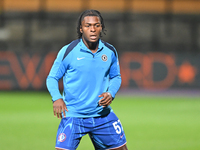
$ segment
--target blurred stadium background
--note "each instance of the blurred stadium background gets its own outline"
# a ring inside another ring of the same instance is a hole
[[[129,149],[146,150],[195,150],[200,149],[200,126],[200,31],[200,0],[0,0],[0,103],[0,145],[0,149],[33,149],[53,149],[54,143],[55,130],[59,122],[52,117],[51,99],[46,90],[46,86],[45,81],[56,55],[60,48],[77,38],[76,29],[76,22],[80,12],[86,9],[95,9],[99,10],[104,18],[107,32],[102,39],[114,45],[118,51],[122,77],[122,86],[116,99],[116,102],[112,104],[114,109],[121,119],[125,129],[127,129],[127,136]],[[87,139],[84,145],[78,149],[92,149],[87,147],[88,142]],[[16,147],[12,147],[9,143],[13,142]],[[42,132],[33,132],[37,130]],[[27,116],[23,115],[28,112]],[[28,119],[30,116],[33,120]],[[125,100],[124,104],[121,100]],[[62,90],[62,83],[60,87]]]

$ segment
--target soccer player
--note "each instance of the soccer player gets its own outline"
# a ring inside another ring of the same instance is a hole
[[[127,150],[126,142],[126,138],[120,121],[113,111],[110,105],[121,85],[121,79],[118,58],[116,50],[113,46],[105,42],[100,39],[102,32],[104,33],[105,28],[104,21],[99,11],[95,10],[85,10],[79,17],[77,29],[78,39],[65,46],[60,50],[47,78],[47,87],[52,97],[54,116],[62,119],[58,128],[55,146],[57,150],[75,150],[78,146],[81,139],[84,135],[89,134],[90,137],[96,150],[112,149],[113,150]],[[62,77],[64,86],[63,95],[61,95],[59,91],[58,82]]]

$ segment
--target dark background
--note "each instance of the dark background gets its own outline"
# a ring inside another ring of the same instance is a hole
[[[94,0],[79,0],[75,1],[67,0],[60,0],[56,1],[48,0],[21,0],[17,1],[11,0],[0,0],[0,89],[5,90],[23,89],[38,90],[46,90],[45,80],[52,63],[58,51],[64,46],[77,38],[76,27],[77,18],[82,11],[86,9],[96,9],[100,11],[104,19],[107,33],[101,38],[115,46],[118,52],[123,81],[122,88],[141,89],[195,89],[200,90],[200,0],[104,0],[100,1]],[[52,56],[46,61],[48,56]]]

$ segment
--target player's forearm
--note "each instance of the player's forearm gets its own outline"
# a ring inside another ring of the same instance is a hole
[[[111,79],[110,78],[110,82],[109,87],[107,92],[109,92],[112,96],[114,98],[119,89],[121,85],[121,76],[119,75],[115,77]]]
[[[60,93],[58,84],[58,80],[57,80],[54,78],[50,76],[48,76],[46,82],[47,88],[49,92],[52,97],[53,102],[54,101],[63,97],[62,96]]]

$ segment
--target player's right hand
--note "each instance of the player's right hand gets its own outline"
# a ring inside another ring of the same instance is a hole
[[[54,100],[53,106],[54,116],[56,117],[57,115],[57,118],[62,118],[60,119],[64,118],[62,116],[62,111],[65,118],[66,117],[65,110],[68,111],[68,110],[65,103],[64,103],[63,99],[59,99],[55,101]]]

